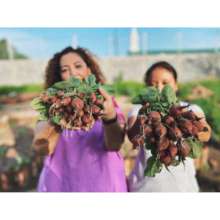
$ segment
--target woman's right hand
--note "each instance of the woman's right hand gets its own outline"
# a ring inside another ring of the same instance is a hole
[[[37,123],[34,133],[34,137],[32,145],[36,152],[43,156],[47,155],[51,155],[54,152],[56,144],[60,134],[56,126],[55,126],[49,122],[45,121],[41,121]]]

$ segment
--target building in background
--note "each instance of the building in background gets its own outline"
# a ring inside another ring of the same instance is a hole
[[[132,28],[131,30],[129,42],[130,42],[128,54],[131,55],[137,55],[141,54],[140,46],[140,42],[139,35],[137,28]]]

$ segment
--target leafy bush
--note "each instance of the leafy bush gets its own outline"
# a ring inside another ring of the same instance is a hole
[[[11,95],[15,94],[14,95],[22,93],[39,92],[41,92],[43,90],[43,86],[42,85],[34,84],[28,84],[30,85],[14,86],[15,85],[0,86],[0,95],[8,95],[13,94]]]
[[[191,92],[194,87],[197,86],[201,85],[212,91],[214,93],[214,97],[218,97],[216,98],[220,99],[220,80],[218,79],[214,79],[216,80],[207,80],[192,82],[184,83],[179,85],[179,97],[183,99],[186,99],[187,97]]]
[[[112,85],[115,93],[115,95],[123,95],[128,96],[132,97],[130,96],[135,96],[145,87],[143,83],[141,83],[134,81],[117,81]]]

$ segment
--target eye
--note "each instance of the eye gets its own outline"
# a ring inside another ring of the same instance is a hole
[[[67,72],[67,69],[62,69],[61,71],[62,73]]]
[[[164,80],[163,85],[167,85],[168,83],[169,82],[165,81]]]
[[[80,64],[78,64],[74,66],[78,69],[82,67],[82,65]]]

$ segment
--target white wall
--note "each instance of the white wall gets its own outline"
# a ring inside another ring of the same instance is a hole
[[[103,58],[99,60],[100,65],[106,77],[109,82],[112,81],[121,71],[124,80],[133,80],[142,81],[144,73],[148,67],[152,64],[157,61],[164,60],[170,62],[177,69],[179,76],[179,81],[187,81],[200,79],[206,77],[207,75],[220,74],[220,55],[212,54],[183,54],[179,55],[167,54],[161,54],[159,55],[139,56],[125,57],[121,57]],[[44,71],[48,60],[24,60],[8,61],[0,60],[0,85],[17,85],[33,83],[42,83],[44,79]]]

